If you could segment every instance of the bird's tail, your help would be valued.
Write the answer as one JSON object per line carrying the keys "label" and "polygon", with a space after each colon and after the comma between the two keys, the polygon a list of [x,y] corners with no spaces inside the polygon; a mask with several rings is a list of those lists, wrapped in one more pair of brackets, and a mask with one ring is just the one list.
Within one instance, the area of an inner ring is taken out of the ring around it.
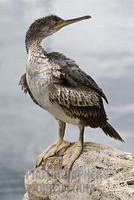
{"label": "bird's tail", "polygon": [[107,122],[106,126],[104,127],[102,127],[102,129],[106,135],[107,135],[118,140],[122,142],[124,142],[124,141],[115,129]]}

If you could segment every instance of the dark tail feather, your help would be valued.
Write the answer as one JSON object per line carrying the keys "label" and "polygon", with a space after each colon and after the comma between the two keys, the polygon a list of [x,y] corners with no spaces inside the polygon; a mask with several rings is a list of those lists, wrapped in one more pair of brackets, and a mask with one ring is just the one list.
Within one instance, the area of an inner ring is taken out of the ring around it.
{"label": "dark tail feather", "polygon": [[105,132],[106,136],[107,135],[118,140],[122,142],[124,142],[124,141],[115,129],[107,122],[106,126],[101,129]]}

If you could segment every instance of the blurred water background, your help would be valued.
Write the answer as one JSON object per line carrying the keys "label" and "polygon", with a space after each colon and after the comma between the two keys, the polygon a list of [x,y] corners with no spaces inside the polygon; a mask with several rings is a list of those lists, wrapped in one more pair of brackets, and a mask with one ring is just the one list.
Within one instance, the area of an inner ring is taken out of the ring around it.
{"label": "blurred water background", "polygon": [[[93,17],[92,20],[87,20],[65,28],[49,38],[43,44],[48,51],[59,51],[76,60],[79,65],[96,80],[106,93],[109,100],[109,106],[105,105],[109,117],[111,122],[117,129],[126,142],[124,145],[105,136],[99,129],[95,130],[87,128],[85,135],[86,140],[109,145],[116,147],[122,150],[130,151],[134,150],[134,82],[134,1],[132,0],[75,0],[71,1],[61,0],[0,0],[0,94],[0,200],[14,200],[21,199],[24,192],[23,180],[23,176],[26,170],[33,167],[37,155],[57,138],[58,127],[54,118],[49,114],[33,104],[30,98],[24,95],[18,86],[19,77],[25,72],[26,55],[24,41],[25,33],[29,25],[37,18],[51,14],[56,14],[64,18],[71,18],[89,14]],[[73,141],[78,138],[77,129],[75,126],[68,125],[66,138]]]}

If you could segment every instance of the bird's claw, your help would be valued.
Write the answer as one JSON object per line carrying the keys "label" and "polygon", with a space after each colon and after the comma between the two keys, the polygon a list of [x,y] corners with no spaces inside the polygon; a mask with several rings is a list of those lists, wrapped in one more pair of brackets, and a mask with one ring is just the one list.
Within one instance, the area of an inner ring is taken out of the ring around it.
{"label": "bird's claw", "polygon": [[73,165],[73,164],[77,159],[80,155],[82,151],[82,145],[79,141],[75,143],[71,149],[72,150],[68,152],[68,150],[63,157],[62,169],[64,169],[66,171],[70,171]]}
{"label": "bird's claw", "polygon": [[71,143],[67,141],[62,140],[64,141],[59,141],[54,144],[50,146],[43,152],[37,157],[36,163],[36,167],[42,166],[40,165],[48,158],[56,155],[60,150],[65,149],[70,146]]}

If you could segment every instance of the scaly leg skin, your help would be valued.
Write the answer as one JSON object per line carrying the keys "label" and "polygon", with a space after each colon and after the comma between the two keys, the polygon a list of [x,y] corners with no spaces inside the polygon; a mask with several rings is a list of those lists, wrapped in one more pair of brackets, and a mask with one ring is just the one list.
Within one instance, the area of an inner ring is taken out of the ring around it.
{"label": "scaly leg skin", "polygon": [[59,121],[59,140],[57,142],[50,146],[37,157],[36,163],[36,167],[40,166],[45,159],[46,161],[46,159],[55,155],[62,149],[67,148],[69,145],[70,147],[70,142],[63,140],[65,131],[66,124],[63,122]]}
{"label": "scaly leg skin", "polygon": [[67,171],[71,171],[70,170],[73,165],[73,164],[77,158],[81,155],[83,147],[83,140],[84,130],[84,126],[82,125],[79,126],[80,132],[79,141],[74,144],[70,152],[68,153],[69,152],[65,153],[65,155],[63,157],[63,161],[62,168]]}

